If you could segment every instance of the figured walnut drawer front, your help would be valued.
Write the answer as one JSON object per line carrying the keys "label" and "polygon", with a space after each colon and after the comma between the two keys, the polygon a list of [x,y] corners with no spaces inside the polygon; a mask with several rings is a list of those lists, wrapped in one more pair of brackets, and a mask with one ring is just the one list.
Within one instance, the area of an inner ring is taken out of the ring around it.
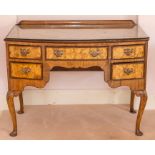
{"label": "figured walnut drawer front", "polygon": [[9,56],[10,58],[25,59],[41,59],[41,54],[42,56],[41,51],[41,47],[35,46],[21,46],[13,45],[9,45]]}
{"label": "figured walnut drawer front", "polygon": [[143,78],[144,76],[144,63],[127,63],[123,64],[113,64],[112,67],[112,78],[113,80],[126,79],[136,79]]}
{"label": "figured walnut drawer front", "polygon": [[16,78],[31,79],[42,79],[42,64],[25,63],[15,63],[11,62],[10,65],[10,71],[11,77]]}
{"label": "figured walnut drawer front", "polygon": [[140,58],[144,57],[144,45],[135,45],[131,46],[132,45],[128,46],[116,46],[112,48],[112,58],[115,59],[120,59],[135,58]]}
{"label": "figured walnut drawer front", "polygon": [[46,59],[51,60],[61,59],[62,60],[84,60],[101,59],[107,59],[107,47],[93,48],[57,48],[47,47],[46,50]]}

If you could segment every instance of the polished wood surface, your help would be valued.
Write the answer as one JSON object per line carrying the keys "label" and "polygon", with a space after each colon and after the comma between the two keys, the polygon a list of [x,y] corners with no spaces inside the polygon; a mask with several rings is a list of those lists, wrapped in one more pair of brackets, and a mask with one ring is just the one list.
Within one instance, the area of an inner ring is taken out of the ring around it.
{"label": "polished wood surface", "polygon": [[42,79],[42,66],[41,64],[25,63],[12,63],[11,61],[10,65],[10,69],[11,73],[10,73],[12,78],[31,79]]}
{"label": "polished wood surface", "polygon": [[22,28],[28,29],[33,28],[65,28],[67,29],[72,28],[74,29],[79,28],[83,28],[87,29],[89,28],[93,29],[100,28],[133,28],[136,24],[131,20],[50,20],[46,21],[38,20],[32,21],[34,20],[25,20],[21,21],[17,24]]}
{"label": "polished wood surface", "polygon": [[50,75],[50,71],[58,67],[77,70],[81,69],[88,70],[92,68],[100,68],[104,73],[104,79],[112,89],[122,86],[128,86],[132,93],[130,107],[130,112],[133,112],[134,102],[134,95],[139,96],[141,100],[137,118],[135,133],[139,136],[143,134],[140,130],[140,125],[147,99],[146,84],[147,59],[148,45],[148,36],[140,32],[136,25],[130,28],[124,27],[115,28],[107,27],[102,29],[98,28],[92,29],[83,29],[81,25],[88,25],[92,22],[92,25],[102,25],[104,22],[93,21],[87,24],[87,21],[77,22],[75,28],[71,21],[65,21],[67,26],[71,26],[75,29],[55,29],[46,27],[46,23],[54,26],[63,25],[62,21],[51,21],[42,21],[44,28],[34,29],[29,28],[25,29],[18,27],[22,25],[39,25],[40,21],[34,22],[22,22],[14,27],[14,28],[6,38],[6,46],[8,73],[8,91],[7,98],[13,124],[13,131],[11,132],[11,136],[17,136],[17,124],[13,99],[15,96],[19,96],[20,102],[20,113],[24,112],[22,92],[26,86],[32,86],[43,89],[49,80]]}
{"label": "polished wood surface", "polygon": [[112,58],[115,59],[120,59],[135,58],[143,58],[144,56],[144,52],[145,48],[144,45],[137,45],[135,46],[117,46],[113,47],[112,54]]}
{"label": "polished wood surface", "polygon": [[57,48],[47,47],[46,50],[46,59],[51,60],[59,60],[57,59],[64,60],[96,60],[100,59],[102,60],[107,59],[108,52],[108,48],[107,47],[91,48]]}
{"label": "polished wood surface", "polygon": [[134,21],[130,20],[49,20],[45,21],[41,20],[23,20],[19,22],[18,25],[81,25],[79,26],[84,25],[106,25],[108,28],[112,26],[113,27],[117,25],[120,29],[121,26],[128,28],[135,26],[135,25]]}
{"label": "polished wood surface", "polygon": [[29,59],[41,59],[42,54],[41,53],[41,47],[35,46],[23,46],[17,45],[19,46],[15,45],[10,45],[8,51],[9,49],[9,56],[10,58]]}
{"label": "polished wood surface", "polygon": [[14,98],[15,94],[13,92],[9,91],[7,93],[7,98],[8,108],[10,112],[12,120],[13,126],[13,130],[10,134],[10,136],[14,137],[15,136],[17,135],[17,126],[16,113],[14,103]]}
{"label": "polished wood surface", "polygon": [[135,79],[144,78],[144,63],[125,63],[123,64],[116,64],[112,65],[112,78],[113,80],[128,79]]}

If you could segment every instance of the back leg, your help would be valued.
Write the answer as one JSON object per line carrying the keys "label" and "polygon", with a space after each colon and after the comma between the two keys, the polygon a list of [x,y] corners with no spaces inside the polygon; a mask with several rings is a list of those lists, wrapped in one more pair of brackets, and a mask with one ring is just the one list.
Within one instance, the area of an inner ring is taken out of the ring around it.
{"label": "back leg", "polygon": [[134,91],[131,91],[131,95],[130,104],[130,112],[132,113],[136,113],[136,111],[134,109],[134,103],[135,95]]}
{"label": "back leg", "polygon": [[22,91],[19,95],[20,106],[20,110],[16,113],[20,114],[23,114],[24,113],[24,109],[23,98]]}

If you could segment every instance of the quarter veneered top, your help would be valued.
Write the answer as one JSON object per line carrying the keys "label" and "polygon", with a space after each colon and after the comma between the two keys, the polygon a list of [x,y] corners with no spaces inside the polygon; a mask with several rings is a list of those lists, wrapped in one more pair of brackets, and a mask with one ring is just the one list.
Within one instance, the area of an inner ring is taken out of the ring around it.
{"label": "quarter veneered top", "polygon": [[123,39],[131,40],[135,39],[148,40],[148,37],[141,28],[137,25],[131,20],[89,20],[73,21],[75,20],[69,21],[63,21],[58,20],[54,21],[21,21],[19,24],[15,25],[5,39],[7,41],[44,41],[42,42],[51,41],[102,41],[125,40]]}

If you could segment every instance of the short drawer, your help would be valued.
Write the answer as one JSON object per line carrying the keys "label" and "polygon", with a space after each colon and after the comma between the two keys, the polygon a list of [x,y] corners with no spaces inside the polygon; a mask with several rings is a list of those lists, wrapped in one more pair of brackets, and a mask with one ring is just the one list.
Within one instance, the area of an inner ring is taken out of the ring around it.
{"label": "short drawer", "polygon": [[114,46],[112,49],[112,59],[121,59],[136,58],[143,58],[144,56],[144,50],[145,52],[144,47],[144,45],[131,45],[127,46]]}
{"label": "short drawer", "polygon": [[19,63],[11,62],[10,65],[10,74],[12,78],[30,79],[35,79],[37,80],[42,79],[42,64],[36,63],[38,64],[28,63]]}
{"label": "short drawer", "polygon": [[10,58],[25,59],[41,59],[42,54],[41,53],[41,47],[37,46],[25,46],[13,45],[9,45],[8,49],[9,51],[9,56]]}
{"label": "short drawer", "polygon": [[113,80],[128,79],[135,79],[144,78],[144,63],[138,62],[140,63],[129,63],[117,64],[113,64],[112,67],[112,78]]}
{"label": "short drawer", "polygon": [[64,60],[94,60],[99,59],[104,60],[102,59],[107,59],[107,57],[108,53],[107,55],[108,48],[107,47],[93,48],[59,48],[47,47],[46,50],[46,59],[51,60],[55,60],[59,59]]}

